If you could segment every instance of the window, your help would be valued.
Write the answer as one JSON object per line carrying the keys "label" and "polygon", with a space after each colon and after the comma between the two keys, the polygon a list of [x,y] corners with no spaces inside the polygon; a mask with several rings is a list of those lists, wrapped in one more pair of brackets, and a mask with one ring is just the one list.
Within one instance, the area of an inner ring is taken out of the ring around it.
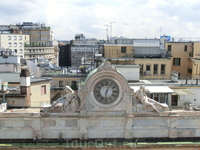
{"label": "window", "polygon": [[63,81],[59,81],[59,87],[64,87],[64,82]]}
{"label": "window", "polygon": [[140,64],[140,75],[143,75],[143,64]]}
{"label": "window", "polygon": [[22,54],[22,49],[20,49],[20,54]]}
{"label": "window", "polygon": [[19,47],[22,47],[22,43],[19,43]]}
{"label": "window", "polygon": [[181,58],[174,58],[173,61],[173,65],[176,66],[180,66],[180,64]]}
{"label": "window", "polygon": [[184,50],[186,53],[187,49],[187,45],[184,46]]}
{"label": "window", "polygon": [[146,71],[150,71],[151,67],[150,69],[150,64],[147,64],[146,67]]}
{"label": "window", "polygon": [[8,40],[11,40],[11,36],[8,36]]}
{"label": "window", "polygon": [[171,45],[168,45],[168,51],[171,51]]}
{"label": "window", "polygon": [[19,40],[22,40],[22,36],[19,36]]}
{"label": "window", "polygon": [[77,87],[77,82],[76,81],[72,81],[71,85],[72,89],[76,89]]}
{"label": "window", "polygon": [[8,47],[11,47],[13,45],[10,43],[8,43]]}
{"label": "window", "polygon": [[126,47],[121,47],[121,53],[126,53]]}
{"label": "window", "polygon": [[158,64],[154,64],[154,72],[153,70],[154,75],[157,74],[158,74]]}
{"label": "window", "polygon": [[14,47],[17,47],[17,43],[14,43]]}
{"label": "window", "polygon": [[188,68],[188,73],[192,73],[192,69]]}
{"label": "window", "polygon": [[16,55],[17,53],[17,49],[14,49],[15,53]]}
{"label": "window", "polygon": [[17,36],[14,36],[13,39],[16,40],[17,40]]}
{"label": "window", "polygon": [[41,86],[41,93],[42,95],[46,94],[46,85],[42,85],[44,86]]}
{"label": "window", "polygon": [[165,74],[165,64],[161,64],[161,75]]}

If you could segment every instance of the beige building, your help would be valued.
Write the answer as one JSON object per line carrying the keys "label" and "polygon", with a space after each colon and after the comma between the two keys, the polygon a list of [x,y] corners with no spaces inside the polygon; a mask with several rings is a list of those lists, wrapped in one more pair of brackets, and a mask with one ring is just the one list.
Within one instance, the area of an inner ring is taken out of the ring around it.
{"label": "beige building", "polygon": [[135,58],[134,63],[140,65],[140,79],[170,79],[171,75],[171,58],[153,58],[152,59],[146,58]]}
{"label": "beige building", "polygon": [[108,60],[113,64],[122,65],[133,65],[135,64],[140,65],[140,79],[170,79],[171,73],[171,58],[166,55],[166,51],[163,46],[162,50],[158,39],[134,39],[131,45],[131,39],[124,39],[124,41],[120,43],[125,43],[126,40],[129,44],[105,44],[104,47],[104,58]]}
{"label": "beige building", "polygon": [[191,79],[195,79],[200,77],[200,60],[199,62],[200,56],[200,42],[193,42],[189,41],[191,42],[169,42],[166,44],[166,48],[168,51],[172,56],[172,71],[175,71],[179,73],[179,78],[182,79],[188,78]]}
{"label": "beige building", "polygon": [[192,77],[193,79],[200,78],[200,42],[193,42],[193,53],[192,51],[190,59],[192,61],[190,62],[192,67],[191,66],[192,70]]}
{"label": "beige building", "polygon": [[33,81],[32,80],[30,89],[31,93],[31,107],[41,107],[45,105],[49,105],[50,103],[50,80],[43,80],[42,82],[42,80],[39,82],[35,82]]}
{"label": "beige building", "polygon": [[30,37],[30,46],[52,46],[53,36],[52,32],[49,27],[41,27],[43,28],[37,27],[39,28],[23,28],[22,33],[25,34],[29,35]]}
{"label": "beige building", "polygon": [[132,65],[134,64],[133,58],[134,54],[134,49],[133,44],[104,44],[104,50],[103,57],[111,62],[112,64],[125,65],[125,64]]}
{"label": "beige building", "polygon": [[24,58],[24,44],[29,43],[29,35],[19,34],[0,34],[0,49],[1,47],[5,49],[10,49],[17,55],[22,56],[20,57]]}
{"label": "beige building", "polygon": [[56,62],[55,56],[54,47],[24,47],[24,58],[27,59],[32,59],[44,57],[46,59],[48,59],[50,63],[55,64]]}
{"label": "beige building", "polygon": [[172,70],[173,71],[177,72],[179,74],[179,78],[185,79],[186,78],[191,77],[192,70],[191,61],[189,58],[192,57],[193,45],[193,43],[191,42],[170,42],[166,43],[166,48],[168,51],[172,56],[172,62],[171,66]]}
{"label": "beige building", "polygon": [[[45,105],[49,105],[50,103],[50,79],[48,78],[31,78],[24,82],[24,83],[19,81],[23,81],[23,79],[20,79],[20,74],[18,73],[0,73],[0,78],[2,82],[3,83],[7,83],[7,86],[1,90],[0,91],[0,102],[6,102],[9,108],[10,107],[41,107]],[[27,85],[27,81],[30,82],[30,86],[24,87],[24,85]],[[21,89],[23,88],[26,90]]]}

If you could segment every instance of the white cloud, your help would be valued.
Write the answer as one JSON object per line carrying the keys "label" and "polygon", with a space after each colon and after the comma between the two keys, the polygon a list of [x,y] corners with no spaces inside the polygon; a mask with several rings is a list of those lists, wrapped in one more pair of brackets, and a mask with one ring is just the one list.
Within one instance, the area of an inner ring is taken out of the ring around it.
{"label": "white cloud", "polygon": [[200,0],[160,0],[125,0],[127,1],[119,0],[97,0],[93,1],[89,0],[34,0],[10,0],[8,1],[0,0],[0,16],[1,14],[0,24],[14,24],[20,22],[37,22],[46,23],[54,31],[55,39],[70,40],[78,33],[82,33],[87,37],[93,37],[101,39],[106,39],[106,23],[110,26],[109,22],[115,22],[112,26],[112,35],[115,36],[117,35],[131,38],[148,37],[159,37],[160,33],[160,27],[162,27],[162,33],[173,36],[199,36],[200,32],[199,26],[200,22],[197,18],[200,11]]}

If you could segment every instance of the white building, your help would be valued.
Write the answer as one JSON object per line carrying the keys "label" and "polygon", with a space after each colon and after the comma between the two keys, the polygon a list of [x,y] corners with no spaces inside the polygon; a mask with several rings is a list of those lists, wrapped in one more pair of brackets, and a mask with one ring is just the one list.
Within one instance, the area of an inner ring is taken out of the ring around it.
{"label": "white building", "polygon": [[14,52],[10,51],[8,51],[0,50],[0,72],[6,72],[19,73],[21,70],[20,56],[18,55],[14,55]]}
{"label": "white building", "polygon": [[24,43],[29,43],[29,35],[15,34],[0,34],[0,48],[9,49],[11,49],[14,53],[15,51],[15,54],[20,56],[20,57],[24,58]]}

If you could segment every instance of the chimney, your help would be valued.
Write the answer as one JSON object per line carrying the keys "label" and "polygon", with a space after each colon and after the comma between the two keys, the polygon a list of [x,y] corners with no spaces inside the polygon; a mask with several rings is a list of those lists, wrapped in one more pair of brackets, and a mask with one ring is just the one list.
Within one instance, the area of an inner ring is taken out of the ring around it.
{"label": "chimney", "polygon": [[20,81],[20,86],[21,94],[26,94],[26,106],[30,107],[30,74],[28,69],[26,68],[28,67],[23,67],[25,68],[21,68]]}

